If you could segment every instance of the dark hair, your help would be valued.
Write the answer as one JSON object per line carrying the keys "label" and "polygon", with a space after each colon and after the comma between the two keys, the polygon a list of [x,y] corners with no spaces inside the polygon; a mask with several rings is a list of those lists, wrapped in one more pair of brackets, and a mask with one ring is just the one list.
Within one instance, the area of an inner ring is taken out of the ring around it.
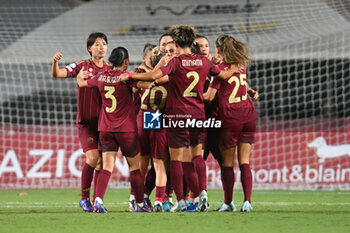
{"label": "dark hair", "polygon": [[147,43],[144,45],[143,52],[143,57],[146,57],[148,52],[151,51],[153,51],[151,50],[157,46],[149,43]]}
{"label": "dark hair", "polygon": [[207,40],[209,42],[208,38],[203,35],[199,35],[199,33],[195,39],[199,39],[203,38]]}
{"label": "dark hair", "polygon": [[[90,34],[87,40],[87,50],[89,50],[89,49],[95,42],[97,38],[101,38],[106,41],[107,45],[108,43],[107,37],[104,33],[100,32],[95,32]],[[91,57],[92,55],[93,54],[89,51],[88,51],[90,55]]]}
{"label": "dark hair", "polygon": [[191,47],[191,52],[195,54],[200,54],[200,48],[198,43],[196,42],[194,42]]}
{"label": "dark hair", "polygon": [[163,37],[168,36],[172,37],[171,36],[169,33],[165,33],[161,35],[158,42],[158,45],[160,45],[160,41],[161,41]]}
{"label": "dark hair", "polygon": [[197,36],[197,31],[193,27],[186,25],[174,25],[170,27],[169,32],[171,35],[174,41],[182,48],[187,48],[185,47],[191,48],[192,45],[194,41]]}
{"label": "dark hair", "polygon": [[164,55],[164,53],[158,48],[160,47],[156,47],[152,49],[152,54],[150,58],[151,64],[153,68],[158,64],[160,60]]}
{"label": "dark hair", "polygon": [[113,64],[114,67],[121,67],[123,64],[124,60],[129,58],[128,50],[126,48],[122,47],[116,47],[118,48],[114,48],[108,60],[109,60],[109,62]]}

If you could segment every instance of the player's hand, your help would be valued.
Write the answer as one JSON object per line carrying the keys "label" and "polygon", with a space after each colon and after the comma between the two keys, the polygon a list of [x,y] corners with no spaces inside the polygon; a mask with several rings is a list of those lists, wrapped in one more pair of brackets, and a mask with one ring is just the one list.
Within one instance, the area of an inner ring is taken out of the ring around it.
{"label": "player's hand", "polygon": [[210,61],[211,60],[213,59],[212,55],[208,54],[207,57]]}
{"label": "player's hand", "polygon": [[58,62],[62,57],[62,53],[58,52],[54,54],[53,58],[54,62]]}
{"label": "player's hand", "polygon": [[169,62],[174,56],[175,55],[171,56],[164,56],[160,59],[159,64],[160,62],[161,66],[163,66],[169,63]]}
{"label": "player's hand", "polygon": [[82,67],[77,76],[77,79],[85,80],[88,79],[89,75],[88,77],[89,72],[85,70],[84,71],[84,67]]}
{"label": "player's hand", "polygon": [[256,91],[252,89],[249,89],[247,93],[248,93],[252,100],[255,101],[259,98],[259,93]]}
{"label": "player's hand", "polygon": [[212,57],[211,60],[213,63],[218,64],[222,63],[222,58],[218,57],[220,56],[214,56],[216,57]]}

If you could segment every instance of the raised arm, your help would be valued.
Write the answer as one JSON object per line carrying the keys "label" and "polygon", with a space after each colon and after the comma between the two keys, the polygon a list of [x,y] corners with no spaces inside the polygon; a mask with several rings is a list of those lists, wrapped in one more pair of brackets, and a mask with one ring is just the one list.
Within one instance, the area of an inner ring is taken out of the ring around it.
{"label": "raised arm", "polygon": [[62,57],[62,53],[58,52],[54,54],[52,66],[52,76],[56,78],[63,78],[67,77],[67,70],[64,68],[60,69],[58,63],[59,61]]}
{"label": "raised arm", "polygon": [[121,81],[124,81],[128,79],[129,78],[131,78],[144,81],[153,81],[158,79],[162,77],[163,75],[162,71],[159,69],[149,72],[141,73],[135,73],[131,72],[127,73],[124,73],[120,75]]}
{"label": "raised arm", "polygon": [[88,78],[88,71],[84,71],[84,67],[82,67],[82,68],[76,77],[77,83],[79,87],[88,87],[88,83],[86,79]]}
{"label": "raised arm", "polygon": [[232,76],[235,73],[240,73],[240,69],[235,65],[230,65],[230,68],[227,70],[223,70],[216,76],[221,79],[225,79]]}

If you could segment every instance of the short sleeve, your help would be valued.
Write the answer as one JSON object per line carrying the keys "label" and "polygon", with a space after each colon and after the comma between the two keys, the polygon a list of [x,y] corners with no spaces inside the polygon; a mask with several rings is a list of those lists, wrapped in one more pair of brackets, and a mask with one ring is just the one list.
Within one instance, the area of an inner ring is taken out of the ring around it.
{"label": "short sleeve", "polygon": [[209,87],[216,89],[220,89],[221,84],[221,80],[219,78],[215,77],[214,77],[213,81],[210,85]]}
{"label": "short sleeve", "polygon": [[175,72],[176,68],[176,58],[172,58],[174,59],[171,59],[167,65],[160,68],[161,72],[162,70],[163,76],[168,75],[169,75]]}
{"label": "short sleeve", "polygon": [[67,77],[76,77],[80,71],[83,65],[83,61],[79,61],[81,62],[77,62],[70,64],[67,66],[65,68],[67,72]]}

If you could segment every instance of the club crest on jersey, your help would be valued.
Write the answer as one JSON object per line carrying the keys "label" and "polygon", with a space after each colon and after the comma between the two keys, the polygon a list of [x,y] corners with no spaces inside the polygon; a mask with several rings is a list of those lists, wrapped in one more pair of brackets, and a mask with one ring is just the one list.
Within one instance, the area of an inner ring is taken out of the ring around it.
{"label": "club crest on jersey", "polygon": [[147,111],[143,112],[143,128],[146,129],[160,129],[161,127],[161,114],[158,109],[157,111]]}

